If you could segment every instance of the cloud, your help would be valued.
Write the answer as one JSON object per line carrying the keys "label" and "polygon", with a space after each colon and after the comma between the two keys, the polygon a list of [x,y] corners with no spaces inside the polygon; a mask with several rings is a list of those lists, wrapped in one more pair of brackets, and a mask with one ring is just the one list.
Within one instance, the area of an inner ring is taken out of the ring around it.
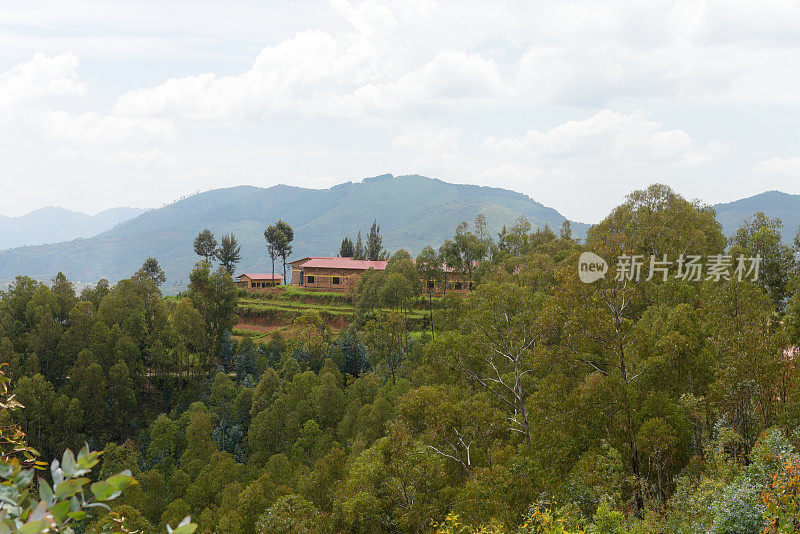
{"label": "cloud", "polygon": [[569,121],[545,131],[539,130],[530,130],[522,137],[499,138],[491,136],[485,140],[484,147],[492,151],[502,152],[523,153],[542,158],[559,159],[579,158],[584,160],[623,161],[643,161],[657,163],[674,163],[692,165],[706,162],[712,155],[724,150],[720,143],[713,143],[697,149],[697,142],[684,130],[665,130],[661,122],[648,119],[641,111],[625,114],[606,109],[587,119]]}
{"label": "cloud", "polygon": [[153,147],[174,141],[177,135],[173,124],[160,119],[123,117],[93,113],[85,113],[73,115],[63,111],[48,110],[31,115],[36,125],[40,138],[54,147],[53,157],[69,161],[104,162],[116,165],[133,165],[137,167],[164,167],[177,165],[176,158],[169,156],[162,150]]}
{"label": "cloud", "polygon": [[368,37],[373,36],[377,30],[384,28],[395,26],[397,21],[392,10],[387,6],[378,2],[371,0],[355,3],[345,0],[328,0],[328,2],[335,10],[346,18],[359,32]]}
{"label": "cloud", "polygon": [[77,73],[78,59],[73,53],[67,53],[56,56],[49,57],[37,52],[30,61],[19,64],[7,71],[0,73],[0,110],[7,113],[11,112],[18,113],[31,107],[63,100],[81,98],[85,97],[88,92],[88,85],[77,81]]}
{"label": "cloud", "polygon": [[443,51],[416,69],[403,71],[386,64],[371,41],[360,36],[346,35],[335,38],[327,32],[315,30],[300,32],[292,38],[262,50],[249,70],[239,75],[221,77],[208,73],[171,79],[153,88],[130,91],[121,96],[114,108],[115,113],[132,116],[171,116],[194,120],[226,120],[250,117],[286,116],[299,117],[370,118],[377,114],[395,113],[416,105],[438,104],[448,106],[458,102],[496,98],[508,92],[494,62],[473,54],[457,51]]}
{"label": "cloud", "polygon": [[0,74],[0,109],[5,111],[0,117],[0,128],[31,144],[47,146],[56,159],[72,161],[108,162],[121,165],[162,166],[175,160],[153,146],[173,142],[177,136],[174,124],[159,118],[126,117],[95,112],[74,112],[70,104],[84,102],[89,94],[89,85],[79,81],[77,76],[78,58],[72,52],[50,57],[38,53],[30,60]]}

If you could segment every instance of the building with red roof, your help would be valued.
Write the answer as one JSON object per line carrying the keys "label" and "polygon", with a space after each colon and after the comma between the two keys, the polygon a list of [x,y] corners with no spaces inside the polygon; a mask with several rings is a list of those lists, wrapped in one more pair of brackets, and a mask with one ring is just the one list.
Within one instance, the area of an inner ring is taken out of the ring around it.
{"label": "building with red roof", "polygon": [[[297,286],[330,290],[344,290],[349,286],[348,281],[354,282],[360,274],[369,269],[381,271],[386,269],[388,261],[382,260],[375,261],[367,260],[360,260],[343,257],[307,257],[291,262],[290,284]],[[467,280],[465,274],[443,264],[443,269],[447,276],[447,291],[466,291],[470,285]],[[424,287],[437,293],[445,291],[438,282],[423,280]]]}
{"label": "building with red roof", "polygon": [[362,260],[340,257],[306,257],[290,263],[291,267],[291,281],[292,285],[314,288],[337,289],[345,289],[345,282],[353,276],[357,276],[371,268],[377,270],[385,270],[388,262],[382,260],[378,261]]}
{"label": "building with red roof", "polygon": [[283,276],[278,274],[264,273],[244,273],[236,277],[236,286],[243,289],[252,290],[262,289],[274,287],[283,283]]}

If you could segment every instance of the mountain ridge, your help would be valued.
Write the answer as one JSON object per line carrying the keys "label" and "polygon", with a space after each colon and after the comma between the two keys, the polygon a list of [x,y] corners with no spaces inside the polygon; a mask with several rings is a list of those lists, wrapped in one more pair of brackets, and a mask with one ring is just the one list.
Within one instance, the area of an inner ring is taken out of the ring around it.
{"label": "mountain ridge", "polygon": [[776,190],[770,190],[761,193],[733,201],[714,205],[717,219],[722,225],[724,234],[728,237],[733,236],[746,218],[752,217],[755,213],[760,211],[772,218],[780,218],[783,224],[781,235],[784,242],[788,244],[792,243],[800,223],[800,195],[786,193]]}
{"label": "mountain ridge", "polygon": [[[437,246],[452,235],[459,221],[472,221],[479,212],[486,217],[492,235],[523,215],[536,227],[548,225],[556,231],[565,218],[556,210],[546,206],[525,194],[497,187],[454,183],[418,175],[395,176],[384,174],[357,181],[347,181],[325,189],[312,189],[286,184],[263,187],[243,185],[211,190],[186,197],[158,209],[143,211],[94,235],[48,245],[32,245],[0,251],[0,280],[8,280],[21,273],[47,281],[60,271],[77,282],[92,283],[103,277],[113,281],[130,276],[149,255],[158,258],[168,275],[166,292],[174,292],[185,286],[188,272],[197,260],[191,243],[200,230],[208,228],[220,238],[223,233],[235,233],[243,248],[238,272],[264,272],[269,269],[263,233],[265,227],[281,217],[295,228],[294,257],[310,255],[332,256],[337,254],[340,241],[346,234],[355,240],[360,229],[364,238],[374,219],[381,225],[385,248],[392,251],[404,248],[415,254],[425,245]],[[759,211],[784,220],[783,239],[790,243],[800,223],[800,196],[772,190],[735,201],[713,205],[726,236],[731,237],[744,220]],[[590,225],[571,221],[575,237],[584,237]],[[62,207],[37,210],[52,213]]]}
{"label": "mountain ridge", "polygon": [[[523,215],[536,227],[548,225],[557,230],[566,217],[521,193],[494,187],[451,183],[417,175],[396,176],[381,175],[356,182],[345,182],[327,189],[309,189],[284,184],[265,188],[244,185],[212,190],[187,197],[155,210],[150,210],[94,236],[50,245],[28,246],[0,252],[0,279],[9,279],[20,273],[47,280],[61,270],[72,280],[91,283],[104,276],[114,281],[131,275],[148,256],[156,256],[168,275],[167,292],[184,287],[189,270],[197,260],[192,249],[192,240],[201,229],[208,228],[220,238],[223,233],[235,233],[242,246],[242,259],[237,272],[265,271],[268,261],[263,234],[265,227],[281,217],[295,228],[294,256],[337,254],[342,237],[348,235],[355,240],[358,230],[365,234],[375,219],[381,227],[385,246],[389,251],[404,248],[416,253],[425,245],[437,246],[452,235],[458,223],[464,220],[472,221],[478,213],[484,213],[493,234]],[[575,236],[584,236],[589,225],[572,222]]]}
{"label": "mountain ridge", "polygon": [[0,249],[6,249],[32,245],[52,244],[83,237],[90,237],[112,228],[118,224],[144,213],[144,209],[125,207],[111,208],[92,215],[56,206],[46,206],[15,217],[0,215]]}

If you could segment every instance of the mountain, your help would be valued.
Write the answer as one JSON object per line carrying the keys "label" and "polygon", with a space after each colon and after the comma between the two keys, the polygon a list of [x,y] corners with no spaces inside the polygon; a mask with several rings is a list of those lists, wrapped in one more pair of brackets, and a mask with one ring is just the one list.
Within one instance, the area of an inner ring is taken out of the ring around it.
{"label": "mountain", "polygon": [[791,244],[800,225],[800,195],[793,195],[773,190],[729,203],[713,205],[717,219],[722,225],[724,234],[729,237],[734,235],[746,218],[751,218],[755,213],[760,211],[772,218],[780,218],[783,223],[782,238],[785,243]]}
{"label": "mountain", "polygon": [[[51,245],[24,247],[0,252],[0,279],[9,280],[20,273],[46,280],[62,270],[71,280],[93,282],[103,277],[113,281],[130,276],[149,255],[157,258],[167,273],[166,292],[174,292],[185,286],[189,271],[198,259],[193,250],[193,238],[204,228],[210,229],[218,238],[225,233],[235,233],[242,247],[242,258],[236,272],[271,272],[263,234],[265,227],[281,218],[293,226],[295,234],[293,259],[311,255],[336,255],[343,236],[348,235],[355,241],[359,228],[365,238],[374,219],[381,227],[384,247],[391,251],[404,248],[415,254],[427,244],[437,246],[452,235],[460,221],[472,221],[477,214],[484,213],[493,235],[504,225],[511,225],[520,216],[525,216],[535,227],[547,224],[557,230],[565,219],[562,215],[522,194],[498,188],[453,184],[417,175],[395,177],[383,175],[357,183],[347,182],[325,190],[318,190],[282,185],[266,188],[243,186],[214,190],[189,197],[162,208],[148,211],[94,237]],[[585,236],[587,224],[572,223],[575,237]]]}
{"label": "mountain", "polygon": [[45,207],[18,217],[8,217],[0,215],[0,249],[61,242],[82,237],[90,237],[110,229],[117,224],[137,216],[146,211],[141,209],[125,207],[113,208],[94,215],[90,215],[56,207]]}

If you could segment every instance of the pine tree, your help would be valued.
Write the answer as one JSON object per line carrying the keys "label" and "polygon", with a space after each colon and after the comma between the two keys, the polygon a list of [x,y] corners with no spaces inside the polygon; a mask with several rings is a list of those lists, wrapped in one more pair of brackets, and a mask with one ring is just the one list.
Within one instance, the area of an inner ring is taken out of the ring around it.
{"label": "pine tree", "polygon": [[361,231],[359,230],[353,256],[353,258],[361,260],[365,259],[366,254],[361,235]]}
{"label": "pine tree", "polygon": [[354,245],[352,241],[349,237],[345,237],[342,241],[340,248],[339,255],[341,257],[345,257],[350,258],[354,257],[355,251]]}
{"label": "pine tree", "polygon": [[380,226],[378,226],[376,220],[374,220],[367,240],[366,253],[367,259],[374,261],[384,259],[386,258],[386,252],[382,247],[382,237],[380,234]]}

